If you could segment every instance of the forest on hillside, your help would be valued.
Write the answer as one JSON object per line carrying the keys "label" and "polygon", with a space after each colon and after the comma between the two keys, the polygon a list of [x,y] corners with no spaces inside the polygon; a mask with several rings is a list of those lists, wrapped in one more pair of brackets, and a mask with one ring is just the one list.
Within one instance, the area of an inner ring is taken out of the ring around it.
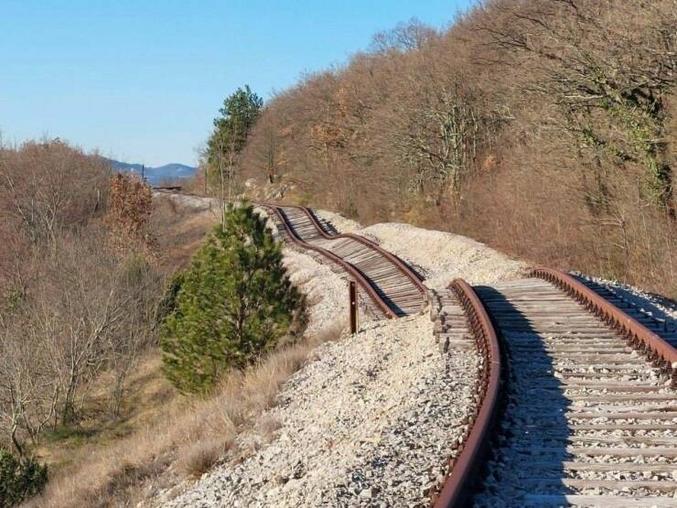
{"label": "forest on hillside", "polygon": [[449,28],[441,32],[414,20],[374,36],[371,46],[340,67],[310,75],[266,104],[239,155],[237,179],[241,183],[253,178],[260,186],[273,185],[285,192],[284,199],[334,209],[367,222],[400,220],[462,233],[531,261],[619,279],[676,297],[677,293],[677,226],[675,192],[675,75],[677,63],[677,3],[673,0],[487,0],[457,18]]}

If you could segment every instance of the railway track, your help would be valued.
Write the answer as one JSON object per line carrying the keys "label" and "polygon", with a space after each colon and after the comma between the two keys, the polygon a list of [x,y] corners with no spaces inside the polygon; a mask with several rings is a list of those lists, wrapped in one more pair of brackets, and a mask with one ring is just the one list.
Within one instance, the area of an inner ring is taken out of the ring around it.
{"label": "railway track", "polygon": [[[548,270],[535,270],[530,278],[474,289],[456,281],[454,289],[464,303],[477,343],[485,359],[479,390],[481,401],[461,453],[451,465],[451,472],[435,506],[653,506],[676,506],[677,502],[677,400],[674,387],[677,352],[656,335],[569,276]],[[501,384],[496,380],[501,369],[503,373]]]}
{"label": "railway track", "polygon": [[[254,204],[270,211],[280,234],[290,242],[315,253],[330,261],[356,282],[359,296],[371,315],[392,318],[420,313],[426,306],[428,301],[428,291],[419,275],[403,261],[368,239],[359,235],[349,233],[341,234],[336,232],[325,222],[319,219],[310,208],[299,206],[282,206],[269,203],[258,202]],[[173,194],[194,195],[183,191],[179,187],[154,187],[155,192]]]}
{"label": "railway track", "polygon": [[290,241],[305,249],[313,251],[333,262],[355,280],[359,287],[363,300],[378,313],[389,318],[419,313],[427,304],[427,290],[416,273],[402,261],[376,244],[359,235],[335,233],[319,220],[309,208],[294,206],[282,206],[267,204],[258,204],[272,211],[280,232]]}
{"label": "railway track", "polygon": [[656,314],[664,314],[659,310],[653,308],[649,309],[644,306],[639,304],[628,292],[618,288],[609,287],[602,284],[580,276],[579,275],[576,279],[612,304],[621,309],[627,314],[653,332],[674,347],[677,347],[677,327],[674,321],[663,315]]}
{"label": "railway track", "polygon": [[[456,280],[449,293],[437,295],[432,310],[440,346],[451,354],[464,354],[474,347],[481,353],[476,406],[461,443],[454,443],[449,476],[435,499],[435,506],[609,506],[677,506],[677,353],[673,347],[677,339],[674,323],[639,306],[620,291],[586,280],[540,268],[524,279],[475,288]],[[357,282],[366,301],[388,318],[421,312],[428,294],[417,275],[398,259],[362,237],[336,234],[304,207],[265,205],[275,218],[280,232],[290,241],[332,261]]]}

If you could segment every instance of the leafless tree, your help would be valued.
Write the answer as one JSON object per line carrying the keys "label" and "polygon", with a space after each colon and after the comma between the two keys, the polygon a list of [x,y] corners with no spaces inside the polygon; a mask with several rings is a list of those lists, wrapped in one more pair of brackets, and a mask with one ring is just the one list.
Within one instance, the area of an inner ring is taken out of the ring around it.
{"label": "leafless tree", "polygon": [[433,28],[423,23],[415,17],[406,22],[400,23],[394,28],[390,30],[379,32],[373,36],[370,49],[374,52],[379,53],[387,53],[391,51],[396,51],[403,52],[421,49],[427,43],[433,39],[438,35],[437,31]]}

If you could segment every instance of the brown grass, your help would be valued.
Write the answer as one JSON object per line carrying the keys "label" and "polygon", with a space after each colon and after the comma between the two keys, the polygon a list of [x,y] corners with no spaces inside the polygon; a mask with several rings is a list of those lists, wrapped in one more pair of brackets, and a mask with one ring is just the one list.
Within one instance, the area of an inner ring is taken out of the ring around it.
{"label": "brown grass", "polygon": [[[128,506],[150,497],[159,489],[169,488],[203,474],[219,461],[243,459],[256,447],[255,443],[264,443],[272,439],[280,423],[264,413],[273,405],[283,383],[308,360],[317,345],[341,336],[341,324],[331,324],[322,332],[303,337],[299,342],[282,346],[245,371],[231,371],[209,398],[191,399],[181,396],[162,375],[160,352],[153,349],[140,361],[129,378],[129,391],[119,420],[111,420],[102,409],[109,380],[105,373],[87,388],[92,401],[78,430],[67,435],[53,435],[36,451],[50,465],[50,480],[43,495],[30,501],[29,506],[51,507],[82,506]],[[153,217],[154,230],[160,235],[160,249],[166,269],[171,270],[187,262],[214,220],[211,212],[197,211],[174,205],[167,198],[156,201]],[[248,432],[251,438],[240,442],[236,439],[243,432]]]}
{"label": "brown grass", "polygon": [[177,203],[168,196],[156,196],[153,201],[153,212],[151,216],[151,228],[156,232],[158,249],[161,255],[161,263],[163,267],[170,271],[187,265],[193,253],[200,247],[205,235],[218,220],[218,210],[195,210]]}
{"label": "brown grass", "polygon": [[264,413],[273,404],[282,384],[308,360],[313,349],[320,343],[337,338],[341,332],[340,326],[333,326],[312,337],[307,337],[298,343],[274,352],[246,371],[232,371],[211,397],[198,401],[185,399],[170,388],[159,371],[160,363],[157,353],[152,355],[140,366],[132,382],[139,394],[135,401],[139,411],[122,424],[127,428],[123,437],[115,439],[115,428],[109,428],[104,440],[101,434],[81,442],[63,440],[46,445],[42,452],[51,464],[51,479],[44,494],[31,502],[30,506],[60,507],[73,506],[105,506],[133,504],[149,496],[158,488],[168,488],[184,479],[199,477],[220,460],[242,459],[253,450],[238,444],[236,438],[243,431],[253,431],[261,442],[269,441],[281,424]]}
{"label": "brown grass", "polygon": [[179,470],[184,473],[187,477],[198,478],[216,464],[221,457],[223,457],[232,441],[224,442],[218,439],[213,440],[206,440],[195,443],[184,451],[183,455],[177,460],[177,466]]}

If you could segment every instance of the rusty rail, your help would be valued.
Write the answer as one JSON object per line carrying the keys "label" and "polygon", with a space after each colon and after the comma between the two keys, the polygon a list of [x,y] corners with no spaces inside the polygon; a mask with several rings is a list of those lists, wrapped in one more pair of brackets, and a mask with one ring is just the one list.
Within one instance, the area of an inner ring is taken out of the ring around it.
{"label": "rusty rail", "polygon": [[462,449],[455,459],[451,459],[449,465],[449,474],[438,496],[434,501],[434,508],[450,508],[464,505],[470,493],[473,476],[477,474],[490,445],[490,433],[497,412],[500,387],[500,379],[501,367],[500,348],[497,335],[487,311],[472,287],[462,279],[455,279],[449,287],[454,291],[464,309],[482,359],[482,367],[479,390],[479,402],[462,443]]}
{"label": "rusty rail", "polygon": [[421,280],[415,272],[400,259],[374,242],[362,236],[351,233],[339,233],[332,235],[326,232],[323,225],[319,221],[312,210],[306,207],[296,206],[296,208],[302,209],[317,228],[322,236],[327,239],[350,238],[377,251],[393,263],[406,277],[410,279],[417,288],[423,294],[425,299],[427,299],[427,288],[423,285]]}
{"label": "rusty rail", "polygon": [[[374,242],[362,236],[351,233],[343,233],[329,234],[310,208],[298,205],[283,205],[284,207],[295,208],[304,212],[311,221],[318,231],[320,235],[326,239],[330,239],[350,238],[376,251],[387,259],[404,275],[412,282],[422,295],[424,303],[428,301],[428,291],[416,273],[400,259],[396,256],[384,249]],[[280,206],[282,205],[266,204],[266,206]]]}
{"label": "rusty rail", "polygon": [[267,208],[274,212],[285,229],[291,241],[302,247],[316,252],[326,257],[340,266],[345,270],[368,295],[375,303],[388,319],[398,317],[395,313],[385,301],[380,297],[371,284],[360,271],[335,254],[325,249],[313,245],[300,238],[289,223],[286,217],[279,207],[275,205],[260,203],[255,203],[259,206]]}
{"label": "rusty rail", "polygon": [[646,355],[652,363],[666,374],[671,377],[673,385],[677,385],[677,350],[660,337],[620,309],[607,301],[592,290],[565,272],[548,268],[540,267],[531,270],[530,275],[544,279],[554,284],[582,304],[590,311],[599,317],[609,326],[626,338],[630,346]]}

